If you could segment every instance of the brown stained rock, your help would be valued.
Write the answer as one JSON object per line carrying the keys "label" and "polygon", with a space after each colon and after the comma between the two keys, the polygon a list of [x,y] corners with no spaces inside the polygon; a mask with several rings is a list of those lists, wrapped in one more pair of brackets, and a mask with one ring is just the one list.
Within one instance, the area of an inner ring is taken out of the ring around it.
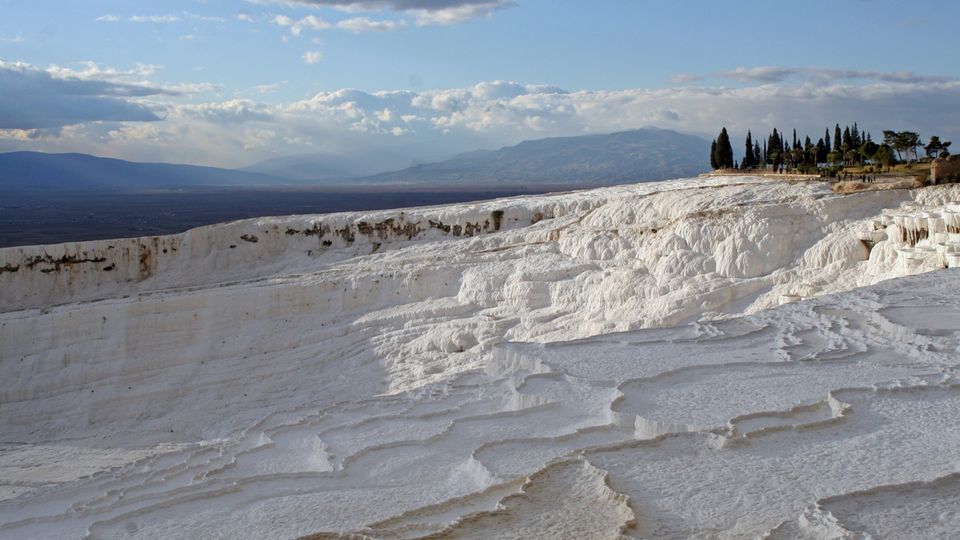
{"label": "brown stained rock", "polygon": [[[54,266],[54,270],[59,271],[62,267],[85,263],[98,263],[107,261],[104,257],[90,257],[85,254],[79,255],[64,255],[59,258],[55,258],[49,255],[38,255],[26,258],[24,264],[28,270],[40,264],[50,264]],[[8,271],[16,271],[16,269],[10,269],[11,264],[1,269],[0,267],[0,272],[4,271],[4,268]],[[20,268],[18,264],[16,268]]]}
{"label": "brown stained rock", "polygon": [[352,227],[349,225],[341,229],[336,230],[335,233],[343,238],[347,243],[351,243],[355,241],[355,234]]}
{"label": "brown stained rock", "polygon": [[914,247],[921,240],[929,238],[929,231],[923,228],[909,231],[900,226],[901,242],[905,243],[911,247]]}
{"label": "brown stained rock", "polygon": [[142,244],[140,245],[139,266],[139,276],[140,280],[148,278],[152,273],[153,255],[151,249],[147,246]]}
{"label": "brown stained rock", "polygon": [[394,234],[399,236],[401,234],[407,237],[407,239],[411,239],[416,236],[419,232],[418,227],[413,223],[407,223],[403,226],[394,229]]}
{"label": "brown stained rock", "polygon": [[451,226],[443,224],[443,223],[438,221],[436,222],[432,220],[428,220],[429,225],[433,228],[439,229],[448,234],[451,230]]}
{"label": "brown stained rock", "polygon": [[330,233],[330,227],[319,222],[315,222],[309,229],[302,231],[305,236],[315,236],[322,237]]}
{"label": "brown stained rock", "polygon": [[[321,238],[331,233],[342,238],[348,244],[355,242],[357,234],[365,236],[373,245],[382,245],[383,241],[395,238],[413,239],[425,230],[416,223],[406,221],[402,212],[399,218],[388,218],[376,223],[361,221],[335,229],[316,221],[310,227],[302,230],[291,227],[285,229],[284,234],[291,236],[299,234]],[[481,223],[473,223],[459,224],[451,226],[439,221],[428,220],[429,228],[436,229],[455,236],[473,236],[487,230],[499,230],[503,216],[503,211],[493,211],[490,218]],[[259,240],[255,235],[245,234],[240,237],[244,241],[255,243]],[[333,241],[323,240],[319,243],[325,247],[333,246]],[[545,216],[538,212],[534,217],[534,222],[539,221]]]}

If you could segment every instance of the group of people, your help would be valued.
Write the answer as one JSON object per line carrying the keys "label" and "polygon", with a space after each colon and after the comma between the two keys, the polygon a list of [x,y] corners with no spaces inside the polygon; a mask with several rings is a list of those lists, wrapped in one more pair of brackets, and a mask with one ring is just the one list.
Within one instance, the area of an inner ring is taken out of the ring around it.
{"label": "group of people", "polygon": [[869,183],[874,183],[876,179],[876,175],[867,175],[865,174],[855,175],[851,173],[844,173],[840,179],[841,180],[855,180],[859,179],[860,182]]}

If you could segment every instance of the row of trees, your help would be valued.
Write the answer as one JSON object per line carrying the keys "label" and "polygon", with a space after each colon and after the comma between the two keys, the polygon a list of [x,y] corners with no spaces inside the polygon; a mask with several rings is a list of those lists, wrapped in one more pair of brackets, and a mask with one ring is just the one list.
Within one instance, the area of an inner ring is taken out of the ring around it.
{"label": "row of trees", "polygon": [[889,167],[909,156],[912,151],[914,161],[920,159],[918,150],[922,147],[928,158],[945,157],[949,154],[950,141],[941,141],[938,136],[931,136],[927,144],[923,144],[918,133],[909,131],[883,131],[883,139],[881,143],[874,142],[870,133],[862,130],[855,123],[842,129],[836,123],[832,138],[830,128],[825,129],[824,135],[815,144],[808,135],[801,141],[794,128],[790,140],[775,128],[764,140],[754,140],[751,131],[747,132],[741,162],[735,161],[729,135],[724,127],[712,144],[710,157],[713,170],[727,168],[789,170],[801,172],[815,172],[823,168],[861,165],[868,163]]}

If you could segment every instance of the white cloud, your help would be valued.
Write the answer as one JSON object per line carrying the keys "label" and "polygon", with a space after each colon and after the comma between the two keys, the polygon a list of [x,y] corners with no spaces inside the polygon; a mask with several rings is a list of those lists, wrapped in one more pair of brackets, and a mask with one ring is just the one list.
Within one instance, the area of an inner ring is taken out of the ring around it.
{"label": "white cloud", "polygon": [[160,84],[152,82],[150,78],[156,75],[162,66],[151,64],[137,63],[133,69],[125,70],[101,66],[95,62],[89,61],[83,61],[75,63],[82,69],[75,69],[54,65],[49,66],[46,71],[57,78],[66,79],[71,78],[83,80],[102,81],[145,87],[156,88],[162,93],[170,95],[191,95],[203,93],[217,93],[223,90],[223,86],[207,82],[193,83]]}
{"label": "white cloud", "polygon": [[340,29],[357,33],[371,31],[393,31],[405,26],[405,22],[388,20],[378,21],[363,17],[356,17],[343,20],[333,23],[328,22],[314,15],[309,15],[300,19],[296,19],[283,15],[277,15],[270,21],[275,25],[288,28],[293,36],[300,36],[304,30],[312,30],[319,31],[331,29]]}
{"label": "white cloud", "polygon": [[121,70],[109,67],[103,67],[92,61],[75,62],[83,69],[76,70],[71,68],[52,65],[46,70],[58,78],[76,78],[88,80],[98,79],[116,82],[135,83],[143,82],[147,78],[154,75],[162,66],[151,64],[137,63],[133,69]]}
{"label": "white cloud", "polygon": [[408,10],[414,17],[418,26],[459,24],[475,18],[492,16],[493,11],[514,5],[514,2],[494,1],[487,2],[467,3],[447,7],[442,9],[414,9]]}
{"label": "white cloud", "polygon": [[358,33],[360,32],[377,31],[381,32],[388,31],[394,31],[406,25],[403,21],[396,21],[388,20],[378,21],[363,17],[355,17],[340,21],[335,24],[337,28]]}
{"label": "white cloud", "polygon": [[106,14],[96,18],[96,21],[105,22],[119,22],[148,23],[161,24],[177,22],[183,19],[204,22],[226,22],[225,18],[218,16],[211,16],[198,14],[187,11],[183,11],[182,17],[174,14],[154,15],[137,15],[123,16],[112,14]]}
{"label": "white cloud", "polygon": [[475,18],[489,16],[495,11],[517,5],[513,0],[246,0],[251,4],[275,4],[289,6],[329,7],[348,12],[389,10],[411,14],[418,26],[441,24],[445,25],[462,23]]}
{"label": "white cloud", "polygon": [[217,124],[232,124],[259,121],[266,121],[272,119],[272,113],[270,107],[250,100],[240,99],[233,99],[222,102],[181,105],[174,106],[170,111],[172,115],[191,118]]}
{"label": "white cloud", "polygon": [[240,21],[247,22],[254,22],[254,18],[250,15],[249,14],[244,12],[241,12],[236,14],[236,19]]}
{"label": "white cloud", "polygon": [[145,16],[134,15],[128,18],[128,21],[138,23],[166,23],[175,22],[180,20],[179,16],[173,15]]}
{"label": "white cloud", "polygon": [[298,20],[284,15],[278,15],[272,19],[273,24],[283,27],[289,27],[292,34],[296,36],[300,35],[304,29],[320,30],[324,30],[332,27],[332,25],[316,16],[310,15]]}
{"label": "white cloud", "polygon": [[322,58],[322,52],[318,51],[306,51],[302,56],[303,61],[308,64],[312,65],[320,62]]}
{"label": "white cloud", "polygon": [[192,96],[199,94],[217,94],[223,91],[223,85],[206,82],[198,83],[186,83],[164,84],[159,87],[179,95]]}

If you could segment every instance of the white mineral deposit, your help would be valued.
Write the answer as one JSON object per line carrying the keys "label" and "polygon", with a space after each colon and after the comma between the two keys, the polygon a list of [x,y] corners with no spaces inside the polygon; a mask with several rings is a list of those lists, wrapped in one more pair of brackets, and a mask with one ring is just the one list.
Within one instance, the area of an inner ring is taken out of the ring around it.
{"label": "white mineral deposit", "polygon": [[955,536],[960,528],[960,268],[960,186],[834,194],[824,182],[786,183],[767,178],[729,176],[668,181],[437,207],[255,219],[197,228],[180,235],[0,249],[0,539],[101,538],[919,538]]}

